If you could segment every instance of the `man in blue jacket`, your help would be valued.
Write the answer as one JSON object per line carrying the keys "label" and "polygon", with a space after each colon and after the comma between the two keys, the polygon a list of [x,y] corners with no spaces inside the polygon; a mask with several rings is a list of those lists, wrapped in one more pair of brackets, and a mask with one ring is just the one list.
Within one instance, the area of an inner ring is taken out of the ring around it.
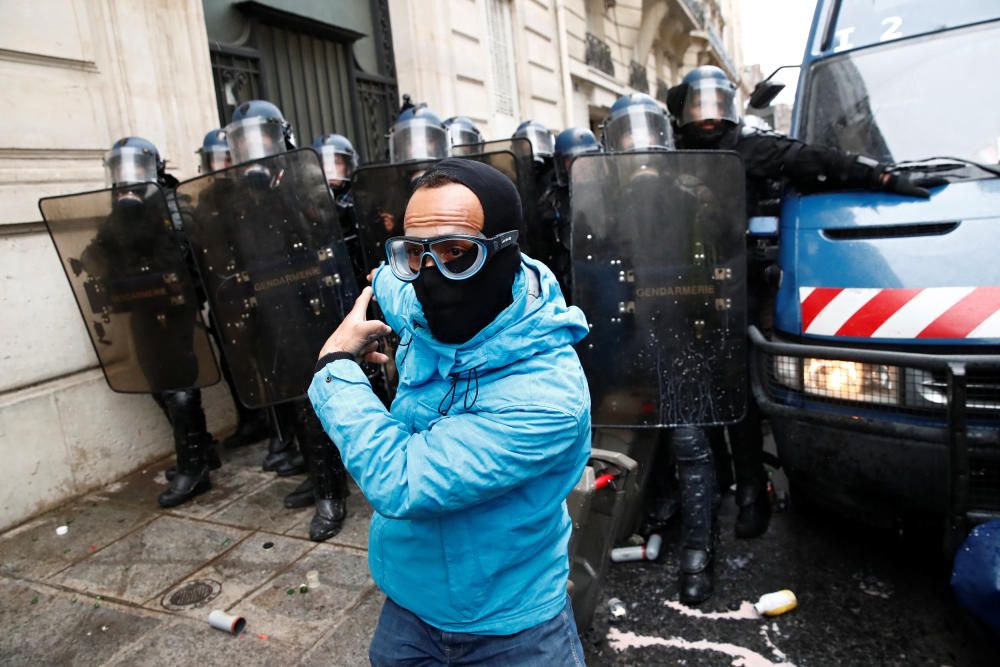
{"label": "man in blue jacket", "polygon": [[[374,273],[374,293],[389,325],[364,317],[373,289],[366,288],[348,317],[324,345],[308,395],[325,429],[339,448],[347,468],[375,509],[369,540],[369,563],[373,578],[388,597],[369,651],[372,664],[583,665],[583,656],[566,591],[569,568],[567,549],[571,525],[564,500],[581,476],[590,454],[590,398],[586,379],[573,347],[589,330],[582,311],[567,306],[554,275],[541,263],[521,254],[516,243],[522,215],[519,196],[510,181],[495,169],[474,161],[447,158],[419,179],[406,209],[403,235],[386,243],[389,262]],[[391,329],[400,334],[398,392],[389,412],[379,403],[356,359],[386,363],[373,340]]]}

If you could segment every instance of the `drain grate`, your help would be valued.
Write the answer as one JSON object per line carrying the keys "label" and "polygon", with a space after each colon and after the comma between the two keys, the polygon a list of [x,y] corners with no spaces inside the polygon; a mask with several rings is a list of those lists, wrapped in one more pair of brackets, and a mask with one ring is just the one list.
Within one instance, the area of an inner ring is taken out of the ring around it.
{"label": "drain grate", "polygon": [[211,580],[198,580],[183,584],[182,586],[166,593],[161,601],[162,607],[172,610],[179,610],[198,606],[217,597],[221,591],[221,583]]}

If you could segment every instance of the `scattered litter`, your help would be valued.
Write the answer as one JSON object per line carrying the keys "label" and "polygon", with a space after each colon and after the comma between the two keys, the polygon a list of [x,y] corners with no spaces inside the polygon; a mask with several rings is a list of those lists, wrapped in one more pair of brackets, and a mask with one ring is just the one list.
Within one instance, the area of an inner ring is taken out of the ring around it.
{"label": "scattered litter", "polygon": [[263,549],[269,549],[273,548],[274,544],[273,542],[268,541],[263,544]]}
{"label": "scattered litter", "polygon": [[107,632],[108,630],[108,626],[106,625],[102,625],[101,628],[100,628],[102,632]]}
{"label": "scattered litter", "polygon": [[623,602],[617,598],[610,598],[607,603],[610,614],[610,618],[611,622],[616,622],[627,617],[627,611]]}
{"label": "scattered litter", "polygon": [[33,605],[37,604],[39,600],[40,599],[36,596],[32,598],[31,603]]}
{"label": "scattered litter", "polygon": [[742,554],[738,555],[730,556],[726,558],[726,565],[731,568],[741,570],[746,568],[752,560],[752,556],[749,554]]}
{"label": "scattered litter", "polygon": [[269,638],[269,636],[261,633],[256,635],[258,639],[263,640],[268,640]]}
{"label": "scattered litter", "polygon": [[662,543],[661,535],[653,533],[649,538],[645,545],[637,546],[618,547],[611,550],[611,560],[614,562],[626,562],[644,560],[657,560]]}
{"label": "scattered litter", "polygon": [[97,548],[96,545],[90,545],[89,549],[92,551],[96,551]]}
{"label": "scattered litter", "polygon": [[295,588],[289,588],[286,592],[287,595],[291,596],[295,594],[296,590]]}
{"label": "scattered litter", "polygon": [[66,525],[61,525],[56,528],[56,533],[58,536],[62,536],[67,534],[68,532],[68,526]]}
{"label": "scattered litter", "polygon": [[234,636],[241,635],[247,623],[243,617],[225,612],[221,610],[212,610],[208,616],[208,622],[213,628],[227,632]]}
{"label": "scattered litter", "polygon": [[229,545],[231,543],[231,539],[229,538],[225,538],[220,545],[224,547]]}
{"label": "scattered litter", "polygon": [[883,599],[890,599],[893,593],[893,587],[889,584],[880,580],[874,576],[864,576],[860,574],[855,574],[853,578],[859,582],[859,589],[865,594]]}
{"label": "scattered litter", "polygon": [[101,606],[102,605],[98,602],[96,602],[93,604],[93,608],[96,609],[100,608]]}
{"label": "scattered litter", "polygon": [[315,589],[320,587],[320,581],[319,574],[318,570],[311,570],[306,573],[306,577],[307,583],[309,589]]}
{"label": "scattered litter", "polygon": [[783,614],[796,608],[797,606],[797,600],[795,594],[787,589],[763,595],[754,606],[757,612],[762,615],[769,616],[775,616]]}
{"label": "scattered litter", "polygon": [[66,548],[65,550],[64,548],[63,554],[65,554],[70,553],[71,549],[70,548]]}
{"label": "scattered litter", "polygon": [[298,591],[300,594],[304,594],[309,592],[309,586],[303,583],[299,585]]}

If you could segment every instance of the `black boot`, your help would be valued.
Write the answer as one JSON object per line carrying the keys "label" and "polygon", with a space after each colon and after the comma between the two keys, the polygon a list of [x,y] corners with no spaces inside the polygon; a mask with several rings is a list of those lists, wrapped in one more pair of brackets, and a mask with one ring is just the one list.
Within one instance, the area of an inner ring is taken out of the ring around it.
{"label": "black boot", "polygon": [[681,602],[690,605],[701,603],[709,598],[714,590],[715,497],[716,493],[715,471],[710,444],[704,429],[696,427],[678,427],[671,432],[671,446],[677,465],[680,491],[682,548],[678,588]]}
{"label": "black boot", "polygon": [[683,548],[681,555],[678,586],[680,601],[687,606],[696,605],[710,598],[714,591],[714,549]]}
{"label": "black boot", "polygon": [[737,488],[735,501],[738,507],[738,513],[735,525],[735,534],[738,539],[757,537],[765,533],[768,527],[771,513],[770,501],[767,492],[768,477],[763,462],[763,439],[760,420],[760,411],[752,400],[748,404],[747,414],[742,421],[730,427],[730,437]]}
{"label": "black boot", "polygon": [[[217,443],[213,438],[211,443],[207,449],[207,459],[209,470],[216,470],[221,468],[222,463],[216,448]],[[170,466],[165,471],[165,476],[168,482],[173,480],[177,473],[177,469],[176,466]]]}
{"label": "black boot", "polygon": [[174,433],[177,462],[176,473],[170,481],[170,487],[159,495],[158,500],[160,506],[166,508],[177,506],[210,489],[208,453],[213,443],[211,436],[205,429],[205,420],[201,405],[201,399],[199,390],[165,392],[164,396]]}
{"label": "black boot", "polygon": [[337,449],[326,435],[309,404],[305,403],[298,411],[297,434],[304,451],[308,451],[309,473],[314,485],[315,513],[310,523],[309,534],[311,540],[319,542],[332,538],[340,532],[346,515],[346,505],[345,500],[347,495],[346,472]]}
{"label": "black boot", "polygon": [[224,439],[223,444],[224,449],[234,449],[259,442],[269,437],[271,431],[265,410],[248,410],[237,403],[239,409],[239,418],[236,430]]}
{"label": "black boot", "polygon": [[299,486],[285,497],[284,502],[284,506],[289,509],[294,509],[306,507],[314,504],[315,500],[315,493],[313,481],[311,477],[307,477]]}
{"label": "black boot", "polygon": [[262,467],[264,471],[271,472],[283,471],[278,474],[282,476],[303,472],[305,468],[300,456],[295,446],[295,424],[296,420],[294,407],[287,404],[282,404],[274,407],[273,412],[274,420],[273,429],[275,434],[268,442],[268,453],[263,460]]}

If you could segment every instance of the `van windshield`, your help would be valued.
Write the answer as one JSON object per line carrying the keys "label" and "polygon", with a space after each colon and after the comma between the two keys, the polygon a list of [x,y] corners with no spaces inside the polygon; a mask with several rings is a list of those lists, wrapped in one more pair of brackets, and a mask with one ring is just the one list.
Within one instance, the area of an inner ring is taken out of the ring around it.
{"label": "van windshield", "polygon": [[1000,91],[989,72],[1000,59],[1000,21],[884,45],[820,60],[813,65],[805,93],[800,137],[806,142],[870,156],[884,162],[918,160],[933,156],[950,156],[996,165],[1000,159]]}
{"label": "van windshield", "polygon": [[972,24],[1000,18],[1000,4],[995,0],[841,0],[836,18],[826,46],[835,52]]}

